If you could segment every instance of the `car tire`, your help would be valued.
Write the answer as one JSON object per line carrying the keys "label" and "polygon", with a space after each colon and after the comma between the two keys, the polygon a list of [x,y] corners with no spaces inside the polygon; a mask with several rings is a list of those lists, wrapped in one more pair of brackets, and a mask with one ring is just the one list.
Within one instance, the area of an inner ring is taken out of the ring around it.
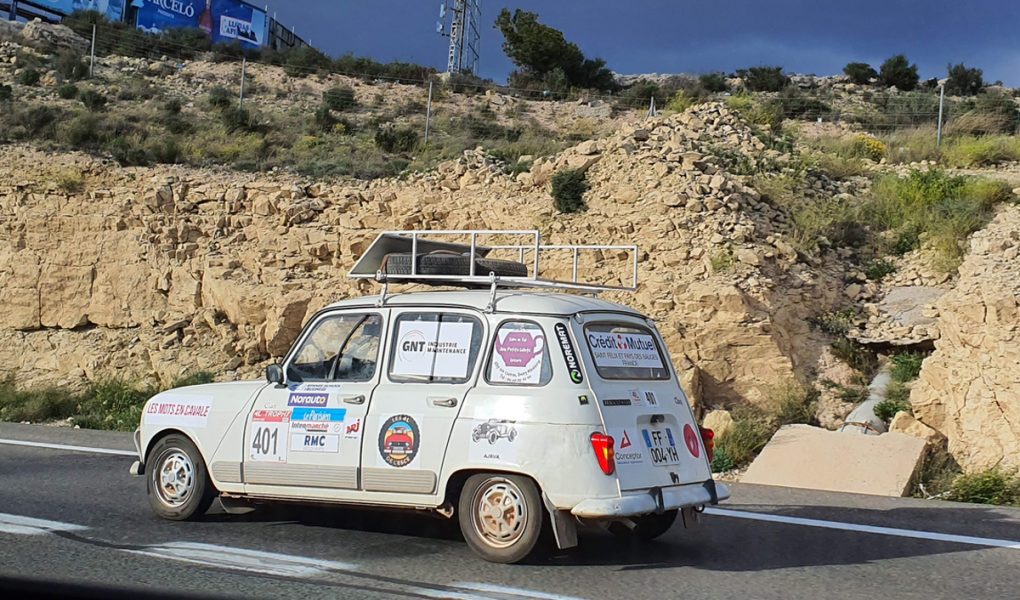
{"label": "car tire", "polygon": [[669,531],[675,522],[680,510],[674,509],[658,514],[651,514],[631,518],[634,524],[633,528],[624,527],[622,523],[618,523],[619,527],[610,527],[610,531],[619,537],[632,538],[644,541],[649,541],[659,537]]}
{"label": "car tire", "polygon": [[156,442],[149,454],[146,467],[147,475],[147,488],[150,504],[154,512],[162,518],[170,520],[194,520],[204,515],[217,495],[209,478],[205,463],[199,451],[191,440],[181,434],[170,434]]}
{"label": "car tire", "polygon": [[508,564],[520,562],[533,553],[540,539],[545,518],[545,510],[537,487],[532,480],[523,476],[491,473],[471,476],[464,484],[458,502],[459,523],[462,534],[471,549],[487,561]]}
{"label": "car tire", "polygon": [[[416,258],[416,273],[422,275],[437,275],[466,276],[470,274],[471,261],[469,256],[450,253],[419,254]],[[483,258],[475,258],[475,272],[477,276],[488,276],[490,272],[502,277],[528,277],[528,266],[520,262]],[[381,269],[385,274],[402,275],[411,275],[411,255],[407,253],[391,253],[386,256]]]}
{"label": "car tire", "polygon": [[498,440],[500,436],[497,431],[494,430],[489,432],[488,437],[488,441],[490,445],[494,445]]}

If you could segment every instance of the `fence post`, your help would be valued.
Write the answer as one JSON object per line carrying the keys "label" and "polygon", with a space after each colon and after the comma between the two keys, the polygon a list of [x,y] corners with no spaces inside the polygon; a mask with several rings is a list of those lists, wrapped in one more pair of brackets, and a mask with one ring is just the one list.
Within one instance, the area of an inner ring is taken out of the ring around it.
{"label": "fence post", "polygon": [[242,56],[242,65],[240,86],[239,101],[239,108],[243,109],[244,95],[245,82],[246,76],[246,57]]}
{"label": "fence post", "polygon": [[944,83],[940,85],[940,91],[939,106],[937,130],[937,146],[941,146],[942,137],[943,117],[944,97],[945,93]]}
{"label": "fence post", "polygon": [[90,79],[94,77],[95,54],[96,50],[96,46],[97,24],[93,22],[91,45],[90,50],[90,54],[89,75]]}
{"label": "fence post", "polygon": [[655,104],[655,99],[653,95],[650,99],[650,104],[648,112],[648,117],[653,117],[657,115],[657,112]]}
{"label": "fence post", "polygon": [[427,105],[427,109],[425,129],[424,140],[424,144],[427,148],[429,138],[432,109],[433,90],[434,80],[430,78]]}

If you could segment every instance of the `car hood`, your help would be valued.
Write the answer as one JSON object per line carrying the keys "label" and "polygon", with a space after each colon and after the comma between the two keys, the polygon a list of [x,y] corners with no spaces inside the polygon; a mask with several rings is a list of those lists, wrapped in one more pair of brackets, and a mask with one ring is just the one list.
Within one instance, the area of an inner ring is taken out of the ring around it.
{"label": "car hood", "polygon": [[160,393],[153,399],[174,396],[200,396],[206,398],[211,397],[215,403],[232,402],[244,403],[268,384],[263,380],[248,381],[213,383],[174,388]]}

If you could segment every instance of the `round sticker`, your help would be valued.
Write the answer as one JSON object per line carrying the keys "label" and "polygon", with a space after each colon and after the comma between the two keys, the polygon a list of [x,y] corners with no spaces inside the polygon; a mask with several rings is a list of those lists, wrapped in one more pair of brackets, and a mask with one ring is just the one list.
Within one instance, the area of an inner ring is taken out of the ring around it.
{"label": "round sticker", "polygon": [[417,453],[420,441],[420,430],[415,420],[410,415],[395,415],[385,421],[379,433],[378,445],[381,457],[390,465],[396,467],[403,467],[412,462]]}
{"label": "round sticker", "polygon": [[690,424],[686,424],[683,431],[685,443],[691,454],[697,459],[700,455],[700,444],[696,433]]}

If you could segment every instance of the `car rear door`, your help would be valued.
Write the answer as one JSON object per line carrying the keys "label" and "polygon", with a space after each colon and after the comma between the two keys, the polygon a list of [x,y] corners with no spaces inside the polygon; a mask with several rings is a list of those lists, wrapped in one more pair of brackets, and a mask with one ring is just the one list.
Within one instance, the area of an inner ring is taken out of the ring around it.
{"label": "car rear door", "polygon": [[586,348],[581,351],[606,432],[615,440],[615,458],[621,491],[704,482],[712,477],[698,425],[672,368],[660,337],[643,319],[626,315],[585,315],[581,323],[573,321],[574,333]]}

